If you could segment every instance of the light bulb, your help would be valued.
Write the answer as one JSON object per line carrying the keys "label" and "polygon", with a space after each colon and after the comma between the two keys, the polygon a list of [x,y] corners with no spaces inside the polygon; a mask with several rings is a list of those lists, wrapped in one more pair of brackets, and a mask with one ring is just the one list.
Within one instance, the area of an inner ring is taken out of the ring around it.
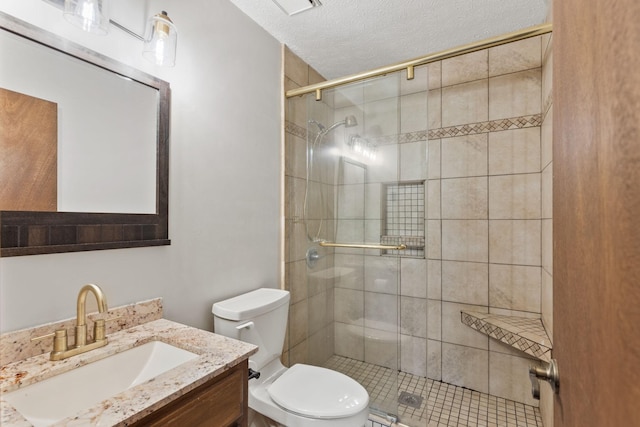
{"label": "light bulb", "polygon": [[172,66],[175,64],[175,59],[177,43],[177,32],[175,26],[164,11],[150,18],[147,28],[143,53],[144,57],[157,65]]}

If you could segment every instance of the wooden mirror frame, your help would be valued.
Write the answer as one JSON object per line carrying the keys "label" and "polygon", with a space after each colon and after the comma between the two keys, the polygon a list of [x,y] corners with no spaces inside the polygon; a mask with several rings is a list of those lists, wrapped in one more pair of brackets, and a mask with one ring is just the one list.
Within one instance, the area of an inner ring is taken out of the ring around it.
{"label": "wooden mirror frame", "polygon": [[94,65],[156,89],[159,93],[156,168],[156,214],[114,213],[50,212],[15,211],[0,211],[0,257],[139,247],[169,245],[168,230],[168,197],[170,90],[169,83],[114,60],[4,13],[0,12],[0,29]]}

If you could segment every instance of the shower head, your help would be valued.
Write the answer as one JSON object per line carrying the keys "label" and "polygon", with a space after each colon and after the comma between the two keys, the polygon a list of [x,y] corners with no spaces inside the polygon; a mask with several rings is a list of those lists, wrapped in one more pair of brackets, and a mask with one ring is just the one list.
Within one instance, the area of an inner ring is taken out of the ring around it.
{"label": "shower head", "polygon": [[320,131],[320,135],[324,135],[332,130],[342,125],[346,127],[352,127],[357,126],[358,123],[356,117],[353,115],[347,115],[344,120],[337,122],[333,124],[327,128],[326,126],[314,119],[308,120],[308,123],[316,125]]}
{"label": "shower head", "polygon": [[347,115],[344,121],[345,127],[352,127],[357,126],[358,123],[356,117],[352,115],[349,115],[348,117]]}
{"label": "shower head", "polygon": [[309,122],[307,123],[311,124],[315,124],[322,133],[326,128],[323,124],[314,119],[311,119],[307,121]]}
{"label": "shower head", "polygon": [[[344,120],[335,123],[325,129],[321,129],[321,134],[326,134],[332,130],[338,127],[343,125],[348,128],[348,127],[352,127],[357,126],[358,123],[356,117],[352,115],[348,115],[350,116],[346,116]],[[320,124],[317,125],[320,127]]]}

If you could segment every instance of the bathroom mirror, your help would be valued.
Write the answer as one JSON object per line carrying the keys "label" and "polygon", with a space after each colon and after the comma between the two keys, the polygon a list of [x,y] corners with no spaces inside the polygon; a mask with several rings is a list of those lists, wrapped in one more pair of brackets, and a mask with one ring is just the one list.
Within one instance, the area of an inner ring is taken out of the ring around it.
{"label": "bathroom mirror", "polygon": [[[21,147],[23,157],[14,157],[16,150],[1,152],[5,175],[0,170],[0,187],[13,187],[21,201],[15,202],[3,193],[0,202],[0,257],[148,246],[168,245],[168,169],[170,90],[168,83],[10,16],[0,12],[0,47],[3,57],[3,65],[0,71],[0,127],[1,149]],[[19,173],[31,168],[35,171],[22,180],[16,173],[7,174],[10,156]],[[49,159],[50,167],[41,167],[43,158]],[[13,138],[13,145],[4,144]]]}

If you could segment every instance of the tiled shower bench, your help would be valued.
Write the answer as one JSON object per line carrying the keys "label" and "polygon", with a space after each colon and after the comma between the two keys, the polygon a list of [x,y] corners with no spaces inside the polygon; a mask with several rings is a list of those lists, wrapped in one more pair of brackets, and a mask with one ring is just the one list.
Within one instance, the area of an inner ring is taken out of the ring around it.
{"label": "tiled shower bench", "polygon": [[461,319],[462,323],[488,336],[546,362],[550,362],[551,358],[552,343],[547,334],[542,323],[541,319],[499,315],[463,310],[461,312]]}

